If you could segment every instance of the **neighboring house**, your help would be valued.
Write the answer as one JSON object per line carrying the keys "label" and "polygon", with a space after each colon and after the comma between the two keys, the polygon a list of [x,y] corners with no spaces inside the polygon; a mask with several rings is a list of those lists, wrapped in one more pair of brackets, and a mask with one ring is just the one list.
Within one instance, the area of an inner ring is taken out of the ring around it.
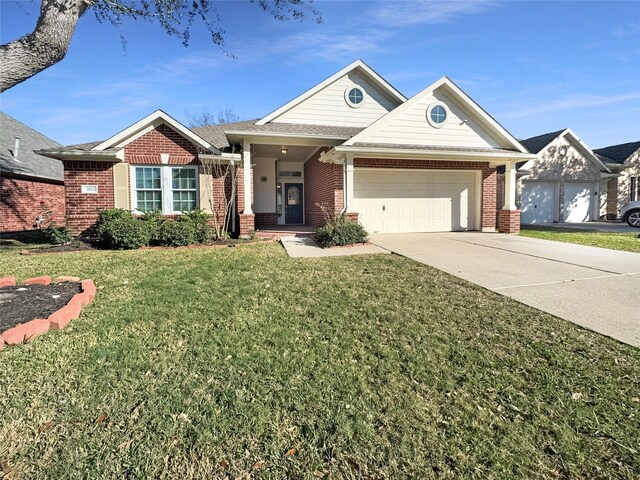
{"label": "neighboring house", "polygon": [[[517,176],[516,203],[521,211],[521,224],[536,224],[558,222],[584,222],[597,220],[606,213],[607,183],[610,171],[584,142],[570,129],[559,130],[519,141],[532,153],[536,155],[535,159],[518,165]],[[500,177],[499,182],[499,199],[501,192]]]}
{"label": "neighboring house", "polygon": [[606,212],[608,219],[616,219],[622,206],[626,203],[630,201],[640,200],[640,141],[616,145],[594,150],[599,157],[608,167],[616,175],[609,178],[607,190],[608,198]]}
{"label": "neighboring house", "polygon": [[[140,211],[160,209],[165,215],[178,215],[182,210],[200,207],[210,211],[210,195],[219,198],[229,185],[203,167],[202,163],[231,162],[237,163],[237,219],[241,236],[254,230],[279,225],[322,225],[323,219],[321,207],[359,219],[369,232],[416,232],[466,230],[518,232],[521,218],[515,204],[515,164],[535,158],[520,143],[446,76],[408,99],[362,61],[358,60],[259,120],[189,129],[159,110],[104,141],[39,152],[64,163],[68,224],[76,235],[90,230],[100,209],[119,207]],[[506,166],[506,199],[496,215],[496,166]]]}
{"label": "neighboring house", "polygon": [[63,169],[60,162],[34,153],[34,150],[57,148],[61,145],[4,113],[0,112],[0,233],[32,230],[36,228],[36,218],[44,211],[49,210],[63,225],[65,212],[63,177]]}

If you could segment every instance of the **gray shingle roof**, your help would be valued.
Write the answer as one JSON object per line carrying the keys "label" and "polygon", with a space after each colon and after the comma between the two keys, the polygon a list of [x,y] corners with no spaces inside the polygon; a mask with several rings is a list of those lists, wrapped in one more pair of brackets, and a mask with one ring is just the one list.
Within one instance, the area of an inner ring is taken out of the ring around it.
{"label": "gray shingle roof", "polygon": [[523,140],[519,140],[522,145],[531,153],[537,154],[562,133],[567,129],[563,129],[558,131],[554,132],[547,133],[533,137]]}
{"label": "gray shingle roof", "polygon": [[229,146],[224,132],[231,132],[264,133],[290,135],[331,136],[349,138],[363,130],[363,128],[357,127],[348,127],[324,125],[299,124],[283,123],[269,123],[265,125],[255,125],[256,119],[247,121],[193,128],[191,130],[205,139],[216,147],[221,148]]}
{"label": "gray shingle roof", "polygon": [[594,150],[595,153],[606,158],[602,159],[604,163],[608,163],[623,164],[636,150],[640,149],[640,141],[610,146]]}
{"label": "gray shingle roof", "polygon": [[[0,171],[19,175],[59,181],[63,181],[64,177],[62,162],[35,154],[34,150],[62,147],[60,144],[4,113],[0,111]],[[13,158],[16,136],[20,137],[18,159]]]}

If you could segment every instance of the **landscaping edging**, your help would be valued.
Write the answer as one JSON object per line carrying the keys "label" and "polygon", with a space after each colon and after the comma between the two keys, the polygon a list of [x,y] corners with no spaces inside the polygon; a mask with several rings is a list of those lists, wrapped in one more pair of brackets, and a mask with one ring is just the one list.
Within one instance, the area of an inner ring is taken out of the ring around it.
{"label": "landscaping edging", "polygon": [[[70,282],[81,282],[81,292],[73,296],[66,305],[53,313],[46,319],[38,318],[17,325],[5,331],[0,334],[0,351],[7,345],[14,345],[23,343],[50,330],[63,330],[73,319],[77,319],[83,307],[92,302],[96,294],[96,287],[92,280],[84,280],[80,281],[79,277],[60,276],[55,278],[55,283]],[[51,277],[47,276],[28,278],[20,285],[48,285],[52,283]],[[17,286],[15,277],[0,277],[0,287]]]}

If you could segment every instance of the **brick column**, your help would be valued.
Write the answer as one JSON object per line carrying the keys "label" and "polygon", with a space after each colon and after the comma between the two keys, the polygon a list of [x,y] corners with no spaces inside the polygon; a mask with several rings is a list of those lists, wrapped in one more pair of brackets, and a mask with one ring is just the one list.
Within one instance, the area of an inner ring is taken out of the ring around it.
{"label": "brick column", "polygon": [[498,218],[498,229],[500,233],[512,234],[516,234],[520,232],[520,210],[503,210],[505,209],[499,211]]}
{"label": "brick column", "polygon": [[239,223],[240,221],[239,229],[239,233],[241,237],[247,237],[251,235],[255,230],[255,214],[245,214],[241,213],[239,216]]}

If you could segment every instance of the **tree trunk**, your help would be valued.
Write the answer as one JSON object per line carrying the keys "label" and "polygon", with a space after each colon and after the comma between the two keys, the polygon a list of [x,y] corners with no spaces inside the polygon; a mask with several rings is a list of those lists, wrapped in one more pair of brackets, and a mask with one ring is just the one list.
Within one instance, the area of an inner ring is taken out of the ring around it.
{"label": "tree trunk", "polygon": [[71,39],[79,19],[91,5],[94,0],[42,0],[39,19],[33,32],[11,42],[0,46],[0,92],[3,92],[62,60],[67,53]]}

